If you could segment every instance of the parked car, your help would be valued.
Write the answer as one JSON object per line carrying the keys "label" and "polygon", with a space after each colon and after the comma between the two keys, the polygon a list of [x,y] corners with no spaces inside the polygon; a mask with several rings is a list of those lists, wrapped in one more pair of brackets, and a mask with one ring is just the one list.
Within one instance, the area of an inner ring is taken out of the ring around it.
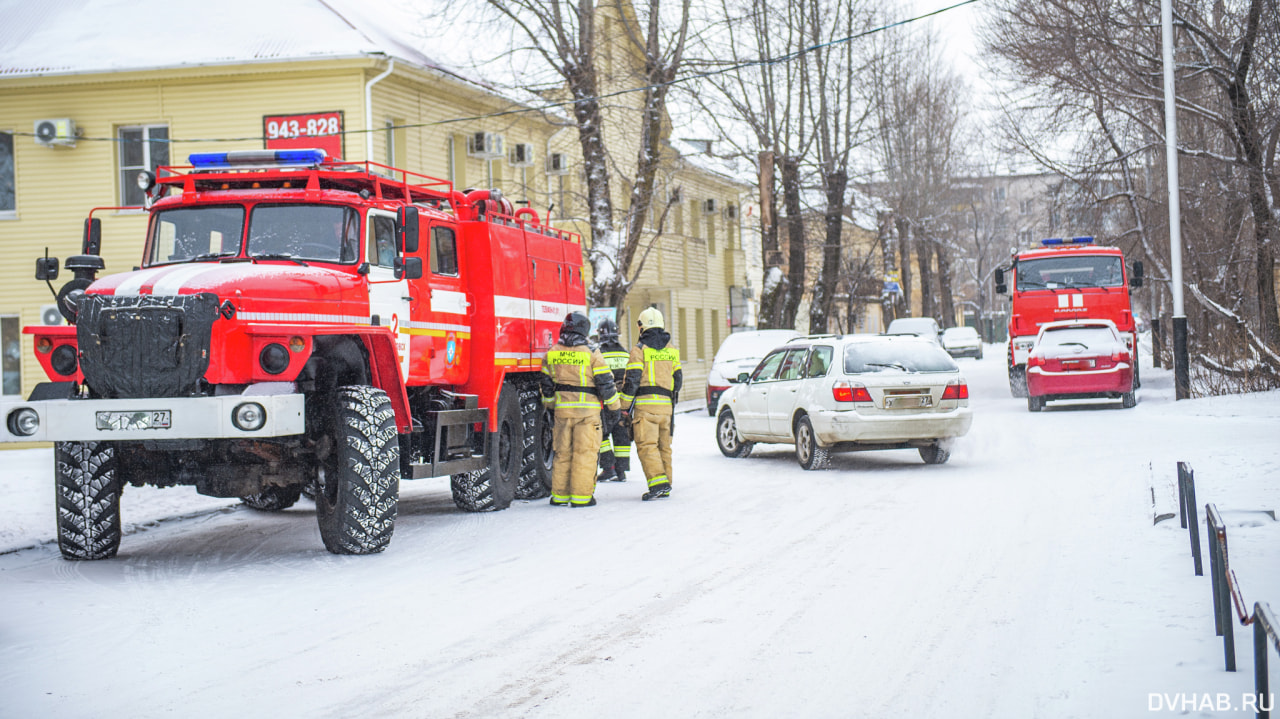
{"label": "parked car", "polygon": [[973,357],[977,359],[983,359],[983,345],[982,340],[975,328],[967,326],[944,329],[941,339],[942,347],[953,357]]}
{"label": "parked car", "polygon": [[1042,410],[1049,401],[1066,399],[1099,398],[1121,399],[1123,408],[1136,406],[1135,377],[1132,355],[1113,321],[1101,319],[1050,321],[1041,327],[1027,361],[1028,410],[1035,412]]}
{"label": "parked car", "polygon": [[769,351],[799,336],[799,332],[783,329],[748,331],[730,334],[719,347],[714,357],[707,379],[706,397],[708,414],[714,417],[720,396],[730,385],[730,378],[735,378],[743,372],[750,373]]}
{"label": "parked car", "polygon": [[808,471],[825,467],[832,452],[914,447],[927,464],[943,464],[949,459],[952,440],[967,433],[972,420],[968,399],[968,387],[954,360],[935,343],[915,337],[875,335],[820,336],[801,337],[769,353],[752,373],[739,375],[720,399],[716,429],[717,444],[725,457],[738,458],[749,456],[755,443],[794,443],[799,464]]}
{"label": "parked car", "polygon": [[910,334],[927,339],[941,346],[940,338],[942,331],[936,320],[930,317],[909,317],[892,320],[885,332],[886,335]]}

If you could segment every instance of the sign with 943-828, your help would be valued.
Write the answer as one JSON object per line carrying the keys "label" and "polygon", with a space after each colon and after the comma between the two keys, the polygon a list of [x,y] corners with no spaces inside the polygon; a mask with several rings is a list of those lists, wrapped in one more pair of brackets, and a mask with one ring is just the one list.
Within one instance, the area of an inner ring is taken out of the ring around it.
{"label": "sign with 943-828", "polygon": [[268,115],[263,118],[264,147],[269,150],[286,149],[304,149],[317,148],[325,150],[329,160],[339,159],[343,156],[344,134],[343,110],[334,111],[280,115]]}

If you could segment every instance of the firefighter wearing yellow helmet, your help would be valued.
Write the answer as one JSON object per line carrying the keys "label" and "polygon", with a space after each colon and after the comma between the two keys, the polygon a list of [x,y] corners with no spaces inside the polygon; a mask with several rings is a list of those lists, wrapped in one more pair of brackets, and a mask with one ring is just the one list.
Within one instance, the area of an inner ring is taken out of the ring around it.
{"label": "firefighter wearing yellow helmet", "polygon": [[632,348],[626,369],[621,401],[630,415],[632,431],[639,458],[647,479],[648,491],[641,497],[647,501],[669,497],[672,486],[672,466],[671,437],[674,424],[673,414],[682,384],[682,373],[678,348],[671,344],[671,336],[665,329],[663,316],[658,309],[650,307],[641,312],[638,319],[640,333],[638,343]]}
{"label": "firefighter wearing yellow helmet", "polygon": [[590,331],[590,322],[583,313],[573,312],[568,315],[561,327],[559,342],[549,349],[544,359],[540,381],[543,405],[554,412],[553,441],[554,458],[550,504],[554,505],[579,507],[594,506],[595,472],[603,427],[616,422],[620,405],[612,373],[600,353],[588,346],[587,335]]}

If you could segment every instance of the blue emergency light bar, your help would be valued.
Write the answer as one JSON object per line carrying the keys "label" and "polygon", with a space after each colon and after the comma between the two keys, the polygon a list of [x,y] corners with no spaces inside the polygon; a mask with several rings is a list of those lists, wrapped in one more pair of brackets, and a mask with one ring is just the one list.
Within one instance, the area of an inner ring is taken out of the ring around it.
{"label": "blue emergency light bar", "polygon": [[1079,236],[1068,239],[1060,238],[1047,238],[1041,240],[1042,246],[1056,246],[1068,244],[1090,244],[1094,242],[1094,237],[1090,236]]}
{"label": "blue emergency light bar", "polygon": [[197,168],[223,168],[248,165],[257,166],[309,166],[324,162],[328,154],[322,149],[290,149],[288,150],[256,150],[203,153],[191,153],[188,158],[190,164]]}

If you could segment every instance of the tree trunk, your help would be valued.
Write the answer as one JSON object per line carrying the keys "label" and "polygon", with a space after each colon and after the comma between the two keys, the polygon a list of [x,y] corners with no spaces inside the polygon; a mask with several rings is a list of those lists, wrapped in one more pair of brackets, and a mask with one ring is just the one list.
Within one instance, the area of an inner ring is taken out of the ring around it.
{"label": "tree trunk", "polygon": [[848,178],[844,171],[840,170],[826,175],[826,210],[824,219],[825,239],[823,249],[823,261],[820,279],[814,289],[810,307],[809,333],[827,333],[837,287],[839,283],[842,265],[842,238],[844,199]]}
{"label": "tree trunk", "polygon": [[943,243],[936,243],[938,263],[939,307],[939,315],[938,320],[943,328],[955,326],[956,322],[956,314],[952,283],[950,256],[949,252]]}
{"label": "tree trunk", "polygon": [[911,224],[904,218],[900,216],[896,218],[898,237],[900,284],[902,292],[902,299],[900,303],[902,311],[897,317],[907,317],[912,316],[911,298],[912,290],[911,247]]}
{"label": "tree trunk", "polygon": [[783,200],[787,215],[786,222],[788,233],[788,279],[782,316],[780,324],[784,327],[794,328],[805,286],[806,266],[806,252],[801,200],[801,191],[798,158],[789,156],[782,158],[781,165]]}
{"label": "tree trunk", "polygon": [[936,307],[933,289],[933,273],[932,269],[933,251],[933,241],[925,238],[915,237],[914,241],[920,277],[921,311],[920,317],[936,317]]}

